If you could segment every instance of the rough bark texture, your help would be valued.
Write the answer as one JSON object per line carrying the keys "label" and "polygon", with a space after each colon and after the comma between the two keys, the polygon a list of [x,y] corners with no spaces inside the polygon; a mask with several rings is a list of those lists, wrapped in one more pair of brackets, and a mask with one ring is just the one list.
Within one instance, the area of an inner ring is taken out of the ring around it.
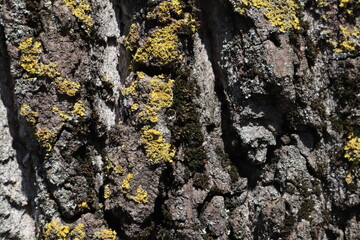
{"label": "rough bark texture", "polygon": [[360,1],[280,0],[171,0],[167,1],[151,0],[0,0],[0,239],[323,239],[360,239],[359,205],[360,201],[360,133],[359,129],[360,45]]}

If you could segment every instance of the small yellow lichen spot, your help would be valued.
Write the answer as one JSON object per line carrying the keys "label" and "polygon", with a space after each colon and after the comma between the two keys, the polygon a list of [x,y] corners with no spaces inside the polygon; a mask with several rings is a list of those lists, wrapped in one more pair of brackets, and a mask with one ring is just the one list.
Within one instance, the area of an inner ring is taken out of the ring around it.
{"label": "small yellow lichen spot", "polygon": [[136,89],[138,84],[138,80],[135,80],[135,82],[134,80],[128,88],[124,88],[121,92],[123,96],[130,95],[135,95],[136,93]]}
{"label": "small yellow lichen spot", "polygon": [[106,184],[104,187],[104,198],[106,199],[110,198],[111,194],[111,190],[109,184]]}
{"label": "small yellow lichen spot", "polygon": [[52,149],[53,144],[56,140],[57,134],[58,132],[55,130],[50,130],[46,128],[42,129],[37,130],[35,134],[36,138],[43,148],[44,147],[47,151],[51,151]]}
{"label": "small yellow lichen spot", "polygon": [[103,228],[99,230],[95,235],[95,239],[108,240],[116,240],[117,233],[111,229],[107,229]]}
{"label": "small yellow lichen spot", "polygon": [[122,188],[120,189],[126,192],[130,189],[130,183],[134,176],[132,173],[129,173],[125,178],[120,188]]}
{"label": "small yellow lichen spot", "polygon": [[79,208],[85,209],[89,209],[88,203],[85,201],[78,205]]}
{"label": "small yellow lichen spot", "polygon": [[25,118],[27,122],[34,124],[37,122],[37,119],[39,116],[37,112],[33,111],[29,105],[23,104],[20,110],[20,115],[24,117]]}
{"label": "small yellow lichen spot", "polygon": [[79,100],[79,101],[75,103],[73,109],[72,114],[74,115],[85,116],[86,111],[85,109],[85,105],[83,101],[81,100]]}
{"label": "small yellow lichen spot", "polygon": [[124,171],[123,167],[121,165],[117,165],[117,167],[116,165],[114,169],[117,174],[122,174]]}
{"label": "small yellow lichen spot", "polygon": [[142,132],[141,140],[144,145],[145,150],[147,158],[151,165],[157,164],[165,162],[170,162],[170,163],[174,160],[172,160],[175,155],[175,151],[172,147],[170,143],[167,143],[164,141],[162,133],[159,131],[154,129],[150,129],[146,126],[147,127],[143,127]]}
{"label": "small yellow lichen spot", "polygon": [[356,50],[356,49],[360,47],[360,42],[359,38],[360,34],[360,30],[356,27],[353,28],[349,27],[345,27],[341,25],[340,26],[340,42],[338,43],[334,42],[332,43],[334,47],[334,52],[338,53],[345,52],[352,52]]}
{"label": "small yellow lichen spot", "polygon": [[358,137],[353,137],[352,134],[349,138],[349,140],[345,146],[344,148],[345,152],[345,153],[344,157],[349,161],[351,162],[360,163],[360,138]]}
{"label": "small yellow lichen spot", "polygon": [[136,103],[130,106],[132,107],[131,108],[130,107],[131,111],[135,111],[139,109],[139,104]]}
{"label": "small yellow lichen spot", "polygon": [[135,24],[131,24],[129,33],[128,34],[125,39],[124,44],[127,50],[132,51],[135,49],[137,42],[139,38],[137,27],[137,25]]}
{"label": "small yellow lichen spot", "polygon": [[136,190],[137,194],[132,198],[135,202],[144,204],[148,202],[148,194],[147,192],[143,190],[141,186],[139,186]]}
{"label": "small yellow lichen spot", "polygon": [[75,96],[78,91],[79,91],[80,87],[80,83],[76,81],[72,81],[68,79],[60,78],[62,77],[57,77],[55,80],[55,82],[58,92],[62,94],[66,94],[69,96]]}
{"label": "small yellow lichen spot", "polygon": [[79,224],[70,232],[70,236],[72,240],[84,240],[86,235],[84,231],[84,224]]}

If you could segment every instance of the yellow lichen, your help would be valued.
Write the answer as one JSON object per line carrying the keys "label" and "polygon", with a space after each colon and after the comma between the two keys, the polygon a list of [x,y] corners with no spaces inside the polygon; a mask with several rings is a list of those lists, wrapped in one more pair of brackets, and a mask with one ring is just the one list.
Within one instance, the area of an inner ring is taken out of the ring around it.
{"label": "yellow lichen", "polygon": [[89,209],[89,206],[87,202],[85,201],[78,205],[79,208],[85,209]]}
{"label": "yellow lichen", "polygon": [[56,140],[57,134],[58,132],[55,130],[50,130],[46,128],[42,129],[37,130],[35,134],[36,138],[43,148],[44,147],[47,151],[51,151],[52,149],[53,144]]}
{"label": "yellow lichen", "polygon": [[344,148],[345,152],[345,153],[344,157],[349,161],[351,162],[360,163],[360,139],[359,137],[355,137],[351,135],[349,138],[349,140],[345,146]]}
{"label": "yellow lichen", "polygon": [[148,13],[147,17],[152,19],[156,19],[160,22],[165,22],[169,20],[173,19],[173,17],[178,18],[183,14],[183,10],[185,6],[180,0],[174,0],[170,1],[164,1],[159,4],[154,10]]}
{"label": "yellow lichen", "polygon": [[86,235],[84,231],[84,224],[79,224],[70,232],[70,236],[71,240],[84,240]]}
{"label": "yellow lichen", "polygon": [[99,230],[95,235],[95,239],[108,240],[116,240],[116,237],[117,233],[111,229],[107,229],[103,228]]}
{"label": "yellow lichen", "polygon": [[137,27],[137,25],[135,24],[131,24],[129,33],[128,34],[125,38],[124,42],[124,46],[125,46],[127,50],[132,51],[134,50],[136,45],[139,38]]}
{"label": "yellow lichen", "polygon": [[166,82],[160,80],[164,76],[155,76],[150,82],[150,90],[148,104],[138,115],[139,119],[143,124],[149,122],[154,123],[158,122],[158,114],[161,109],[172,106],[173,97],[173,93],[172,89],[174,81],[170,79]]}
{"label": "yellow lichen", "polygon": [[66,240],[70,232],[70,227],[65,225],[59,226],[56,220],[45,225],[42,231],[42,236],[44,240],[55,240],[53,239],[60,240]]}
{"label": "yellow lichen", "polygon": [[179,38],[177,34],[177,30],[179,29],[179,26],[175,24],[171,24],[162,28],[158,29],[148,37],[145,41],[143,48],[138,48],[136,52],[133,57],[134,61],[136,62],[145,64],[152,60],[162,65],[167,65],[175,61],[182,60],[182,55],[180,54],[179,43]]}
{"label": "yellow lichen", "polygon": [[138,82],[138,80],[135,80],[135,82],[134,80],[128,88],[124,88],[121,92],[123,96],[130,95],[134,95],[136,94],[136,90]]}
{"label": "yellow lichen", "polygon": [[106,184],[104,187],[104,198],[106,199],[110,198],[111,194],[111,190],[109,184]]}
{"label": "yellow lichen", "polygon": [[135,201],[135,202],[144,204],[148,202],[148,194],[147,192],[143,190],[141,186],[140,186],[136,189],[136,193],[138,193],[131,199]]}
{"label": "yellow lichen", "polygon": [[75,103],[73,109],[72,114],[74,115],[85,116],[86,111],[84,102],[81,100],[79,100],[79,101]]}
{"label": "yellow lichen", "polygon": [[93,21],[92,17],[90,13],[91,11],[91,7],[88,1],[86,0],[63,0],[64,4],[71,10],[73,15],[82,23],[82,26],[87,33],[89,33],[90,32],[93,25]]}
{"label": "yellow lichen", "polygon": [[41,43],[37,41],[33,41],[32,37],[22,40],[18,48],[21,52],[21,56],[19,62],[19,64],[28,74],[43,77],[41,76],[46,76],[50,78],[54,78],[60,76],[56,63],[51,62],[48,64],[44,64],[40,62],[40,55],[42,52],[41,47]]}
{"label": "yellow lichen", "polygon": [[66,94],[69,96],[75,96],[75,95],[78,91],[80,88],[80,83],[76,81],[72,81],[68,79],[64,79],[64,78],[59,77],[55,79],[55,82],[58,92],[62,94]]}
{"label": "yellow lichen", "polygon": [[121,165],[117,165],[114,167],[115,173],[120,174],[122,174],[124,171],[123,167]]}
{"label": "yellow lichen", "polygon": [[132,110],[130,111],[135,111],[139,109],[139,104],[135,103],[136,104],[131,105],[130,109]]}
{"label": "yellow lichen", "polygon": [[34,124],[37,122],[37,119],[39,116],[37,112],[33,111],[29,105],[23,104],[20,110],[20,115],[24,117],[25,118],[27,122]]}
{"label": "yellow lichen", "polygon": [[145,150],[148,160],[151,165],[157,164],[165,162],[170,162],[170,163],[174,160],[172,160],[175,155],[175,151],[172,147],[170,143],[165,142],[162,132],[159,131],[154,129],[150,129],[149,127],[145,126],[142,130],[141,140],[144,145]]}
{"label": "yellow lichen", "polygon": [[134,176],[132,173],[129,173],[125,178],[120,188],[125,192],[127,192],[130,188],[130,183]]}
{"label": "yellow lichen", "polygon": [[257,8],[262,9],[265,16],[273,26],[278,27],[281,32],[285,32],[292,29],[300,29],[300,21],[297,15],[298,10],[299,12],[300,7],[295,0],[237,0],[238,6],[236,10],[242,14],[246,13],[246,8],[253,7]]}
{"label": "yellow lichen", "polygon": [[338,53],[345,52],[352,52],[359,48],[360,46],[359,35],[360,37],[360,32],[359,28],[355,27],[351,28],[340,25],[340,41],[339,43],[335,42],[331,42],[334,48],[334,52]]}
{"label": "yellow lichen", "polygon": [[348,171],[346,172],[346,176],[345,180],[348,184],[352,183],[354,178],[358,178],[360,174],[359,168],[360,160],[360,138],[356,137],[352,134],[347,138],[349,139],[345,146],[344,147],[344,158],[348,161],[350,166]]}

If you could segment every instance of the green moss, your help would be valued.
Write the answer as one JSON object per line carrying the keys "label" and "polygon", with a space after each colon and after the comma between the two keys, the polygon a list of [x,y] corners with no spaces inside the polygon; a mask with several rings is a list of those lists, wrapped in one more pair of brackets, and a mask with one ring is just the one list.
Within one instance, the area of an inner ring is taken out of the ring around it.
{"label": "green moss", "polygon": [[301,205],[297,215],[297,218],[299,222],[303,219],[308,221],[311,220],[310,217],[311,212],[315,210],[314,209],[315,204],[314,200],[305,200]]}
{"label": "green moss", "polygon": [[202,189],[207,189],[209,186],[210,177],[203,173],[196,173],[193,179],[193,185],[195,188]]}
{"label": "green moss", "polygon": [[236,182],[239,178],[240,177],[237,169],[232,163],[230,159],[229,158],[228,154],[224,153],[224,152],[220,146],[218,146],[215,148],[215,152],[218,157],[220,160],[222,166],[229,174],[232,181],[232,182]]}

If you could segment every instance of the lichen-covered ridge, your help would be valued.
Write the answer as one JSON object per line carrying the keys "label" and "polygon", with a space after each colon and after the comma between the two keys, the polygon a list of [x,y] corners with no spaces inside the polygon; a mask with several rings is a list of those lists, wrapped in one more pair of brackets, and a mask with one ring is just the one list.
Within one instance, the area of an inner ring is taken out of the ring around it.
{"label": "lichen-covered ridge", "polygon": [[360,65],[360,0],[290,0],[158,0],[154,1],[136,0],[54,0],[50,1],[0,0],[0,239],[78,240],[93,239],[224,239],[360,239],[360,188],[359,159],[360,143],[359,113]]}

